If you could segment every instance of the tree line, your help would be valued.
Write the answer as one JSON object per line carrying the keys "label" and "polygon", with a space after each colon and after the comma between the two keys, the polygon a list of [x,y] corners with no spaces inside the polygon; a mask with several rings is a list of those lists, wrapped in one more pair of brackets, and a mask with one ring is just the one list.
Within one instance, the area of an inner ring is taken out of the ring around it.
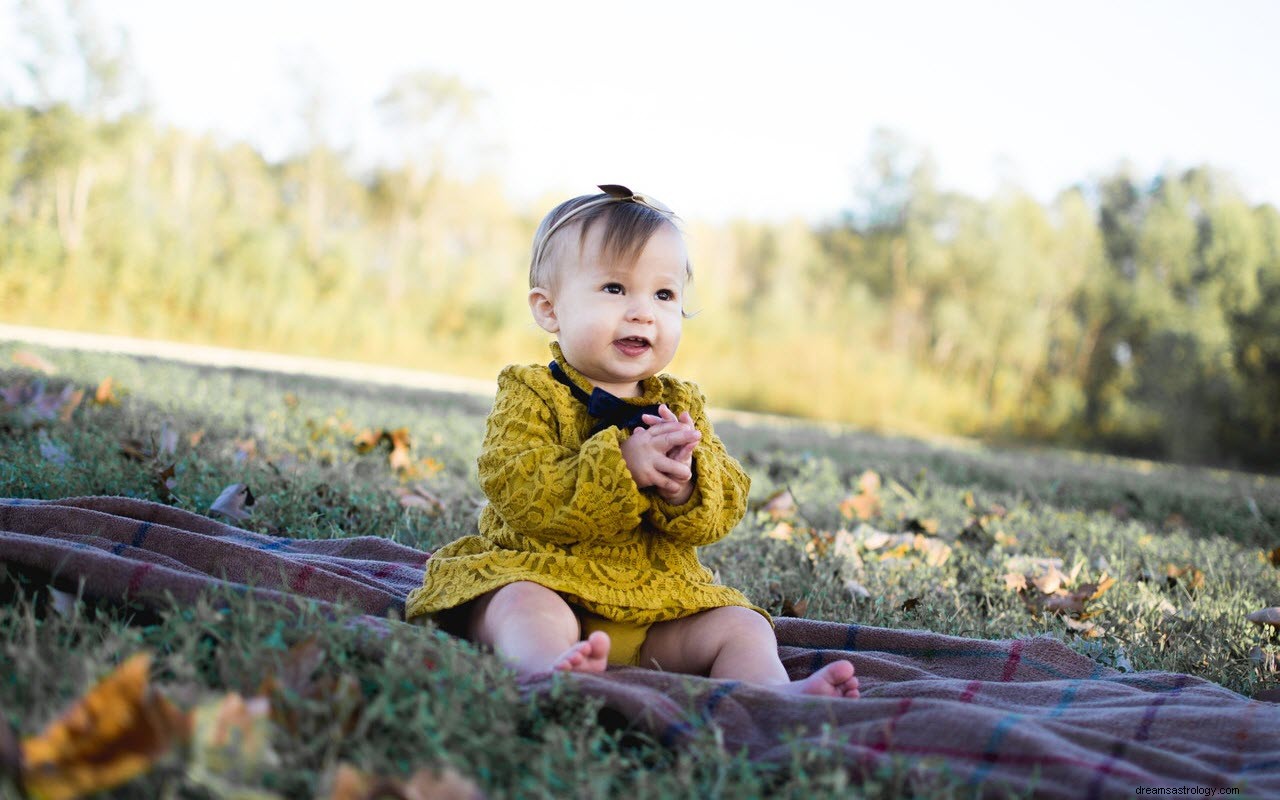
{"label": "tree line", "polygon": [[[796,221],[687,223],[695,272],[694,311],[675,369],[702,383],[714,404],[839,420],[877,429],[1056,443],[1135,455],[1274,471],[1280,467],[1280,212],[1247,200],[1228,176],[1205,165],[1142,177],[1125,168],[1066,189],[1046,204],[1011,186],[984,199],[939,189],[932,160],[890,133],[875,135],[857,205],[822,225]],[[146,111],[45,96],[0,104],[0,320],[371,360],[490,376],[505,362],[545,359],[545,340],[531,325],[524,299],[529,240],[538,219],[559,197],[526,208],[508,200],[496,175],[462,179],[451,170],[444,136],[428,137],[402,162],[359,171],[318,135],[289,159],[270,161],[252,147],[165,126]],[[392,86],[382,102],[407,132],[440,131],[465,118],[476,97],[457,80],[422,73]],[[113,75],[111,59],[88,70]]]}

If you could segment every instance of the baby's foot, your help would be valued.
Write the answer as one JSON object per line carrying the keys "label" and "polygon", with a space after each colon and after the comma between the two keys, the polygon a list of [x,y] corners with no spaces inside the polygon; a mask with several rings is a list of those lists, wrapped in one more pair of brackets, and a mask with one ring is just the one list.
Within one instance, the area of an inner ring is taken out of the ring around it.
{"label": "baby's foot", "polygon": [[562,654],[552,666],[552,670],[587,672],[599,673],[605,671],[611,643],[608,635],[602,631],[594,631],[586,640],[578,642]]}
{"label": "baby's foot", "polygon": [[854,673],[854,665],[846,659],[829,664],[806,678],[790,683],[784,690],[800,694],[855,699],[859,697],[859,682]]}

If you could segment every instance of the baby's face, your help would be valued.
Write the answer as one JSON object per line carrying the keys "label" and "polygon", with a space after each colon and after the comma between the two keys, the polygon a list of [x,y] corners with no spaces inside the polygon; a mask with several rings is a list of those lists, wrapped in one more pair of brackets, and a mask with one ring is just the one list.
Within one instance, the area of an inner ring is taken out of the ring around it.
{"label": "baby's face", "polygon": [[572,246],[564,248],[563,262],[558,265],[556,287],[547,291],[551,310],[550,318],[534,313],[544,328],[556,334],[566,361],[599,387],[620,397],[635,397],[640,393],[639,382],[663,370],[674,356],[681,336],[687,253],[682,235],[670,225],[663,225],[652,235],[633,265],[606,263],[600,256],[604,225],[594,225],[589,232],[579,255]]}

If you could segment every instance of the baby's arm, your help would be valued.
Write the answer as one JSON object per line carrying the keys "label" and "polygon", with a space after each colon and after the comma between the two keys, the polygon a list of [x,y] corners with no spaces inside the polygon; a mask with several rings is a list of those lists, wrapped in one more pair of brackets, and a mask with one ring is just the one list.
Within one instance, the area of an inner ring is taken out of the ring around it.
{"label": "baby's arm", "polygon": [[517,532],[549,541],[570,542],[613,537],[636,528],[650,501],[639,489],[625,465],[620,448],[620,431],[612,427],[589,438],[578,451],[559,444],[552,408],[510,368],[499,375],[499,387],[478,464],[481,487],[503,520]]}

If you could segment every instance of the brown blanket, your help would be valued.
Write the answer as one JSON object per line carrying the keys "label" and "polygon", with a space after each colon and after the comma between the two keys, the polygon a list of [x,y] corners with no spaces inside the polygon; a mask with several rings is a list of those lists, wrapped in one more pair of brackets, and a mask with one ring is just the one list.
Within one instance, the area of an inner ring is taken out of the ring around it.
{"label": "brown blanket", "polygon": [[[794,747],[835,749],[856,778],[893,759],[911,761],[919,793],[940,776],[964,779],[983,795],[1033,791],[1042,797],[1134,797],[1140,787],[1187,787],[1183,794],[1205,796],[1213,789],[1240,790],[1239,796],[1280,796],[1280,706],[1250,700],[1210,682],[1186,675],[1152,672],[1122,674],[1098,665],[1049,637],[991,642],[913,631],[780,618],[777,628],[781,655],[792,677],[801,677],[835,658],[849,658],[856,666],[864,693],[861,700],[794,699],[754,686],[631,668],[567,678],[605,701],[606,713],[673,747],[692,736],[720,736],[731,752],[745,748],[753,759],[789,761]],[[87,596],[149,602],[190,601],[210,588],[229,588],[288,603],[330,603],[339,598],[374,620],[402,607],[407,592],[418,585],[427,554],[377,537],[301,541],[257,534],[166,506],[125,498],[89,497],[52,501],[0,500],[0,562],[48,574],[56,584],[74,591],[81,583]],[[547,679],[530,684],[536,692]]]}

